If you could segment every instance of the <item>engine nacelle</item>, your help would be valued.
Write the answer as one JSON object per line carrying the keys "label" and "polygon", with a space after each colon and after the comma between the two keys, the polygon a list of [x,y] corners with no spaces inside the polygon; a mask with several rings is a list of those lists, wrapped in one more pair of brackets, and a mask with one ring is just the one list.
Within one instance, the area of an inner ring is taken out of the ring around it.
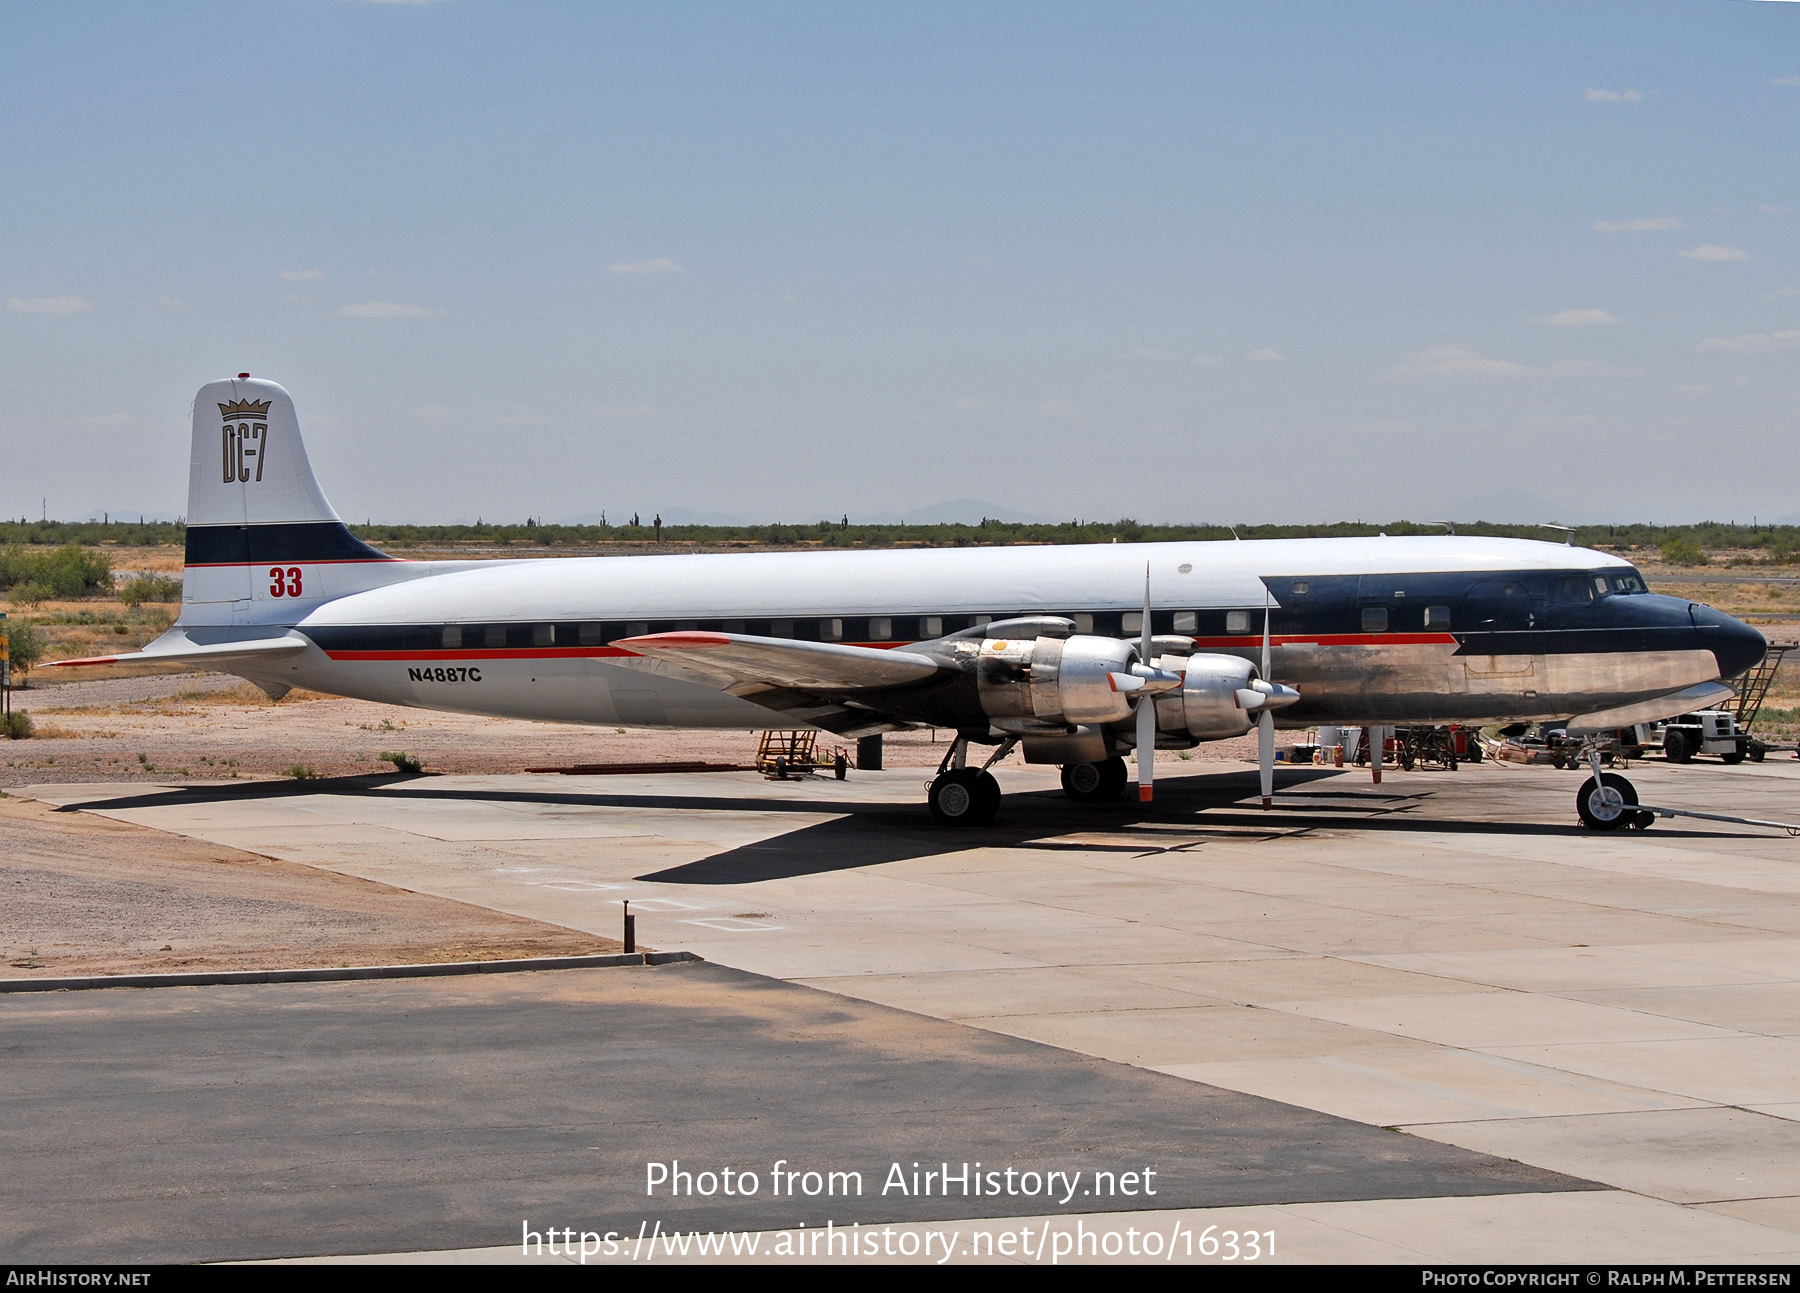
{"label": "engine nacelle", "polygon": [[1256,712],[1243,709],[1236,692],[1249,687],[1259,674],[1249,661],[1233,656],[1213,654],[1193,654],[1182,660],[1164,656],[1156,662],[1162,668],[1184,672],[1183,689],[1157,698],[1157,726],[1160,731],[1186,734],[1203,741],[1244,735],[1256,725]]}
{"label": "engine nacelle", "polygon": [[1110,674],[1128,674],[1139,655],[1129,642],[1104,637],[1078,635],[1066,638],[990,639],[982,641],[976,667],[979,700],[985,713],[1003,728],[1117,723],[1130,719],[1135,712],[1130,693],[1116,689]]}

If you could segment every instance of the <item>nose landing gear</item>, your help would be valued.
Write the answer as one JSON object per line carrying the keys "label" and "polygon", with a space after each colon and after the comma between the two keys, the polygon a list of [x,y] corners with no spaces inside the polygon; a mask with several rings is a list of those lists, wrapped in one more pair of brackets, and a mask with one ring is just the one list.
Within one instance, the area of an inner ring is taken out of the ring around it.
{"label": "nose landing gear", "polygon": [[1644,829],[1654,821],[1654,814],[1636,807],[1638,801],[1635,788],[1629,780],[1616,773],[1599,771],[1596,758],[1596,775],[1586,780],[1578,791],[1576,804],[1579,817],[1583,825],[1593,830]]}

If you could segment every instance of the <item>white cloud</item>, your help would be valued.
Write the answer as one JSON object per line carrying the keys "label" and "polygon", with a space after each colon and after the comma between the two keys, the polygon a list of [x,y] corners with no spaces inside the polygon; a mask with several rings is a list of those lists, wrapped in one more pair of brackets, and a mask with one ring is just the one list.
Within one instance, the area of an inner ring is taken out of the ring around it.
{"label": "white cloud", "polygon": [[1762,203],[1758,203],[1757,210],[1762,213],[1769,214],[1786,213],[1792,210],[1791,206]]}
{"label": "white cloud", "polygon": [[1675,230],[1686,229],[1685,222],[1678,217],[1644,217],[1624,220],[1596,220],[1592,226],[1595,231],[1609,232]]}
{"label": "white cloud", "polygon": [[955,403],[955,407],[960,410],[969,411],[975,411],[984,410],[990,407],[986,401],[971,397],[959,397]]}
{"label": "white cloud", "polygon": [[1780,86],[1800,86],[1800,76],[1794,76],[1790,77],[1774,78],[1770,84]]}
{"label": "white cloud", "polygon": [[1405,356],[1377,374],[1388,379],[1418,379],[1439,378],[1462,379],[1485,379],[1526,376],[1533,370],[1527,365],[1483,356],[1471,349],[1461,346],[1438,344]]}
{"label": "white cloud", "polygon": [[1681,250],[1676,254],[1685,258],[1706,261],[1746,261],[1751,257],[1741,249],[1710,244],[1703,244],[1694,248]]}
{"label": "white cloud", "polygon": [[1800,296],[1800,286],[1790,285],[1778,289],[1772,293],[1769,294],[1771,298],[1778,298],[1794,296]]}
{"label": "white cloud", "polygon": [[281,280],[290,282],[313,281],[321,281],[326,277],[322,270],[314,268],[293,270],[280,270],[278,276]]}
{"label": "white cloud", "polygon": [[1575,378],[1631,375],[1634,370],[1578,359],[1560,360],[1542,365],[1531,365],[1486,356],[1466,346],[1438,344],[1405,356],[1374,375],[1380,380],[1451,380],[1474,381],[1521,378]]}
{"label": "white cloud", "polygon": [[1532,316],[1528,321],[1537,324],[1553,326],[1599,326],[1620,324],[1623,320],[1602,309],[1570,309],[1547,315]]}
{"label": "white cloud", "polygon": [[641,261],[629,262],[617,262],[608,266],[606,272],[612,274],[645,275],[685,272],[684,268],[672,260],[665,258],[656,258]]}
{"label": "white cloud", "polygon": [[1223,361],[1219,356],[1204,354],[1196,354],[1190,361],[1192,365],[1202,367],[1209,367],[1217,365]]}
{"label": "white cloud", "polygon": [[35,314],[68,315],[93,311],[96,307],[94,303],[80,296],[66,295],[62,296],[34,298],[9,298],[8,309],[16,312]]}
{"label": "white cloud", "polygon": [[342,317],[372,319],[422,318],[442,315],[443,311],[435,311],[423,306],[391,302],[368,301],[342,307],[336,312]]}
{"label": "white cloud", "polygon": [[1777,350],[1800,348],[1800,330],[1787,330],[1773,333],[1757,333],[1743,334],[1734,338],[1710,338],[1695,344],[1696,349],[1708,351],[1723,351],[1741,353],[1764,353]]}
{"label": "white cloud", "polygon": [[1585,97],[1588,102],[1639,102],[1645,97],[1639,90],[1629,88],[1618,91],[1589,87],[1586,91]]}
{"label": "white cloud", "polygon": [[1061,397],[1053,397],[1042,402],[1038,407],[1037,412],[1055,415],[1066,415],[1078,411],[1078,406],[1073,402]]}
{"label": "white cloud", "polygon": [[1264,347],[1251,351],[1246,356],[1246,361],[1260,363],[1280,363],[1288,361],[1288,357],[1273,348]]}

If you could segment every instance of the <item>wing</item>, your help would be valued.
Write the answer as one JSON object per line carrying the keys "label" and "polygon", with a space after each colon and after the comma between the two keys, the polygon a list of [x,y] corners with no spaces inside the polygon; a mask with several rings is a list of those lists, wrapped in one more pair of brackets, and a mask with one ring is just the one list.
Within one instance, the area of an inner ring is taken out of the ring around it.
{"label": "wing", "polygon": [[748,695],[771,687],[833,698],[909,685],[933,678],[946,668],[937,660],[916,652],[703,631],[684,631],[621,639],[612,643],[638,655],[709,680],[733,694]]}

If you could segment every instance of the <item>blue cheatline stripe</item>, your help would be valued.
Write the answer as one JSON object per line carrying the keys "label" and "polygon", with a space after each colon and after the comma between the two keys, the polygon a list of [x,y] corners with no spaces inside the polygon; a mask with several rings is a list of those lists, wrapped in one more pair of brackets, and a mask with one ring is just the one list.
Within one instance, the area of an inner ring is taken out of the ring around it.
{"label": "blue cheatline stripe", "polygon": [[185,564],[189,566],[396,560],[355,537],[341,521],[188,526],[186,533]]}

